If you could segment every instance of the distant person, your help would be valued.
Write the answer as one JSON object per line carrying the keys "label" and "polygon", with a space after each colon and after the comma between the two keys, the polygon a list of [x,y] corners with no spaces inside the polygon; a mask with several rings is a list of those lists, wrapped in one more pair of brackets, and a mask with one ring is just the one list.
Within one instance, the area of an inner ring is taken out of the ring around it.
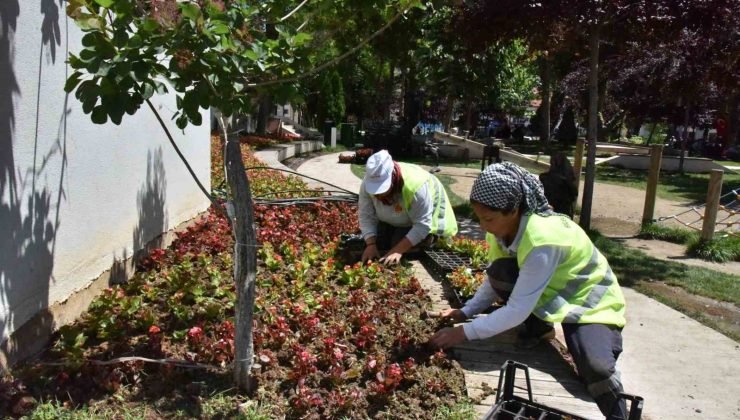
{"label": "distant person", "polygon": [[558,152],[551,155],[550,162],[550,169],[538,176],[543,185],[545,196],[555,212],[567,215],[572,219],[574,214],[574,206],[578,193],[574,171],[565,153]]}
{"label": "distant person", "polygon": [[507,140],[511,137],[511,129],[508,123],[505,123],[500,129],[498,133],[498,137]]}
{"label": "distant person", "polygon": [[458,229],[454,213],[448,197],[442,184],[434,175],[413,164],[395,162],[387,150],[382,150],[369,157],[366,166],[366,173],[360,188],[358,211],[360,229],[366,244],[362,257],[363,262],[378,258],[385,264],[395,264],[399,262],[402,255],[414,249],[430,245],[437,236],[454,237]]}
{"label": "distant person", "polygon": [[512,133],[512,137],[515,142],[519,143],[523,143],[524,139],[524,130],[522,126],[523,125],[517,124],[514,129]]}

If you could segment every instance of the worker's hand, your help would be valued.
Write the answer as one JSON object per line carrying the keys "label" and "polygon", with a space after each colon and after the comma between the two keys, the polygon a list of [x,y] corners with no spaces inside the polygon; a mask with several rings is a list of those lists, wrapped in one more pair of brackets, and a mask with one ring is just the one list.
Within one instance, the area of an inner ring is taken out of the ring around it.
{"label": "worker's hand", "polygon": [[384,256],[384,257],[380,259],[380,262],[386,265],[394,265],[399,263],[403,254],[396,252],[389,252],[389,253]]}
{"label": "worker's hand", "polygon": [[448,319],[456,323],[462,322],[467,319],[467,317],[464,312],[460,309],[454,309],[450,308],[439,313],[437,317],[444,319]]}
{"label": "worker's hand", "polygon": [[430,339],[429,344],[436,348],[448,348],[457,345],[467,340],[462,326],[457,326],[455,327],[450,327],[441,329]]}
{"label": "worker's hand", "polygon": [[367,245],[362,255],[362,262],[364,263],[370,260],[375,259],[380,257],[377,247],[375,244]]}

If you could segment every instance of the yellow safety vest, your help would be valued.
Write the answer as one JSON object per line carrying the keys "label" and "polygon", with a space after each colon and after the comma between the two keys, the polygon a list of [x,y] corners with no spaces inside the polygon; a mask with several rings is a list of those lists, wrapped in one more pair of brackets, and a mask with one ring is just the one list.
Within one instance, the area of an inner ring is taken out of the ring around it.
{"label": "yellow safety vest", "polygon": [[404,163],[399,163],[404,183],[402,190],[402,204],[406,212],[408,212],[416,192],[424,185],[430,181],[429,192],[434,207],[430,234],[449,237],[453,236],[457,233],[458,229],[454,213],[448,197],[444,188],[440,181],[434,176],[416,165]]}
{"label": "yellow safety vest", "polygon": [[[598,323],[622,327],[626,324],[625,313],[626,303],[619,284],[606,259],[597,249],[583,230],[568,217],[562,215],[542,216],[533,213],[529,218],[516,252],[517,261],[520,267],[534,248],[541,246],[556,246],[565,250],[564,260],[559,264],[539,299],[533,312],[538,317],[549,322],[574,323]],[[492,234],[487,234],[486,239],[490,245],[489,256],[491,260],[509,256]]]}

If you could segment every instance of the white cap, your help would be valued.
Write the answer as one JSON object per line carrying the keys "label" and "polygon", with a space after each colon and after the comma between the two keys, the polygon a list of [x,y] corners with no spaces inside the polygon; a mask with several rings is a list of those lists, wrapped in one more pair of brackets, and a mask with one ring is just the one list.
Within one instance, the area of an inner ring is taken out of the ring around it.
{"label": "white cap", "polygon": [[392,175],[394,167],[393,161],[387,150],[382,150],[369,157],[366,163],[366,173],[364,179],[364,183],[367,193],[374,195],[382,194],[386,192],[390,189],[392,181]]}

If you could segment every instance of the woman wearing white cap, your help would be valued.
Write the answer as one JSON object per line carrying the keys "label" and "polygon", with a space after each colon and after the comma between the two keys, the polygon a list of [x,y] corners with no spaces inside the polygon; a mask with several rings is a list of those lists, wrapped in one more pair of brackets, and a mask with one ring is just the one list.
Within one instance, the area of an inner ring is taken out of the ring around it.
{"label": "woman wearing white cap", "polygon": [[369,157],[366,166],[366,172],[359,194],[359,223],[366,246],[362,256],[362,262],[381,257],[379,249],[385,252],[380,261],[389,264],[398,263],[402,255],[416,246],[428,244],[434,236],[454,236],[457,232],[457,225],[450,201],[440,181],[432,174],[413,164],[394,162],[390,155],[385,149]]}
{"label": "woman wearing white cap", "polygon": [[[515,327],[532,315],[541,321],[562,324],[566,343],[580,374],[603,414],[610,420],[626,418],[621,379],[616,367],[617,359],[622,351],[622,329],[625,324],[625,301],[617,280],[606,259],[593,244],[585,232],[566,215],[554,213],[550,208],[544,194],[542,185],[534,175],[509,162],[489,165],[474,182],[470,197],[471,204],[487,236],[490,247],[489,256],[493,265],[513,258],[514,270],[507,275],[516,279],[505,306],[488,315],[474,318],[471,322],[438,331],[430,341],[436,347],[450,347],[467,340],[485,339]],[[472,299],[461,309],[450,309],[442,312],[441,316],[460,322],[482,312],[497,298],[496,283],[489,280],[481,285]]]}

